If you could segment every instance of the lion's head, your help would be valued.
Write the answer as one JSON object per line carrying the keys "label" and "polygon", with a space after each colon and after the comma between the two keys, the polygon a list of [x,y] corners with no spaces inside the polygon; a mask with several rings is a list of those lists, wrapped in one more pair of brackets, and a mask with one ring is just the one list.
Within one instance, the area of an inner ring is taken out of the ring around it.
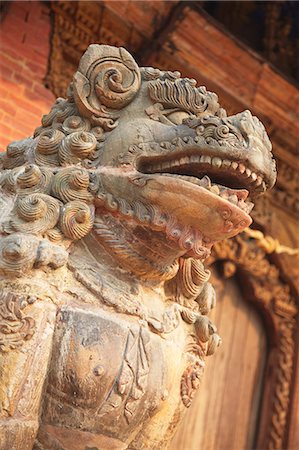
{"label": "lion's head", "polygon": [[42,126],[35,130],[34,137],[10,144],[2,158],[1,183],[3,201],[1,219],[1,253],[0,274],[19,276],[32,268],[47,265],[58,267],[66,263],[71,243],[93,233],[108,247],[112,245],[112,237],[104,233],[110,227],[107,214],[135,230],[135,238],[145,242],[144,231],[155,236],[155,246],[159,240],[169,243],[170,254],[169,267],[177,257],[205,258],[214,242],[236,235],[251,223],[250,213],[255,196],[273,185],[275,181],[275,165],[271,152],[271,145],[263,125],[248,111],[229,117],[219,105],[217,95],[207,91],[205,87],[197,87],[195,80],[182,78],[178,72],[169,72],[151,68],[140,68],[126,49],[100,45],[91,45],[83,56],[67,92],[67,99],[58,98],[48,115],[42,117]]}

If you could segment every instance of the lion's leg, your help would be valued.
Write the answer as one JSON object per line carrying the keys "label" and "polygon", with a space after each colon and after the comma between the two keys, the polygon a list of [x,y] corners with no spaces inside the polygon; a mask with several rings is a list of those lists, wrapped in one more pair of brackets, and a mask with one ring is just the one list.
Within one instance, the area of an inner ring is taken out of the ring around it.
{"label": "lion's leg", "polygon": [[56,309],[52,304],[21,294],[2,290],[0,297],[0,450],[31,450],[38,428],[39,409],[51,351]]}

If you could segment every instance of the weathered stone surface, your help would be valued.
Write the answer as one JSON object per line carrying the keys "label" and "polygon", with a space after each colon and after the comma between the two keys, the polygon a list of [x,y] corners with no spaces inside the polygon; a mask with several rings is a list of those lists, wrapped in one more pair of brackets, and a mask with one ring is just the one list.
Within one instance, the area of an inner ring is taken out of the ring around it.
{"label": "weathered stone surface", "polygon": [[214,243],[236,235],[251,223],[250,213],[254,197],[272,186],[275,180],[275,166],[271,153],[271,145],[262,124],[248,111],[229,117],[219,104],[217,96],[190,79],[182,78],[179,73],[139,67],[126,50],[103,45],[91,45],[83,56],[65,99],[58,99],[32,138],[11,144],[1,161],[0,276],[1,289],[0,322],[1,381],[0,396],[1,403],[2,449],[33,449],[62,450],[167,448],[178,422],[194,396],[203,373],[205,356],[212,354],[220,343],[216,328],[206,316],[215,303],[215,293],[209,281],[210,274],[203,264]]}

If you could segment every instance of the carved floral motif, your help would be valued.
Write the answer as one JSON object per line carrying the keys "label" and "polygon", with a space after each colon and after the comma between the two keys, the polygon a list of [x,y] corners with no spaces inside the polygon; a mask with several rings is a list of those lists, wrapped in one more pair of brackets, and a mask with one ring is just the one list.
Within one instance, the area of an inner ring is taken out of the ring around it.
{"label": "carved floral motif", "polygon": [[187,408],[189,408],[197,390],[199,387],[200,381],[203,374],[204,366],[203,364],[198,361],[193,364],[187,367],[182,377],[181,382],[181,395],[183,403]]}
{"label": "carved floral motif", "polygon": [[36,299],[33,297],[2,291],[0,295],[0,352],[7,352],[10,350],[18,349],[23,345],[25,341],[30,339],[34,333],[35,329],[35,321],[32,317],[24,315],[23,311],[27,306],[33,303]]}

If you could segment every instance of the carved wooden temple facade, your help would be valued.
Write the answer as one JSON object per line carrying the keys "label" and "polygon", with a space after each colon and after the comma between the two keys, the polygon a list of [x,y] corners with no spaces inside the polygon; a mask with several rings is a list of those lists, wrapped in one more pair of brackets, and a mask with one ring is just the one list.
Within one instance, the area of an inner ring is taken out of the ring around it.
{"label": "carved wooden temple facade", "polygon": [[[251,228],[263,233],[243,233],[235,238],[216,244],[209,261],[218,302],[212,318],[224,343],[214,357],[209,360],[202,384],[174,438],[171,448],[175,450],[226,450],[257,449],[294,450],[299,448],[299,260],[295,250],[299,248],[299,170],[298,155],[299,117],[298,60],[298,29],[294,31],[295,9],[292,2],[269,2],[266,9],[260,10],[259,2],[103,1],[97,2],[74,1],[46,2],[6,2],[2,7],[0,47],[0,142],[3,150],[10,141],[29,136],[39,124],[41,115],[47,113],[55,98],[63,97],[81,56],[91,42],[125,47],[133,55],[139,66],[150,66],[170,70],[179,70],[183,76],[195,79],[209,90],[217,93],[229,115],[249,109],[264,123],[273,146],[278,175],[275,187],[257,202],[253,214],[254,222]],[[264,35],[258,36],[258,31],[247,35],[241,30],[254,20],[262,20]],[[231,14],[226,13],[231,6]]]}

